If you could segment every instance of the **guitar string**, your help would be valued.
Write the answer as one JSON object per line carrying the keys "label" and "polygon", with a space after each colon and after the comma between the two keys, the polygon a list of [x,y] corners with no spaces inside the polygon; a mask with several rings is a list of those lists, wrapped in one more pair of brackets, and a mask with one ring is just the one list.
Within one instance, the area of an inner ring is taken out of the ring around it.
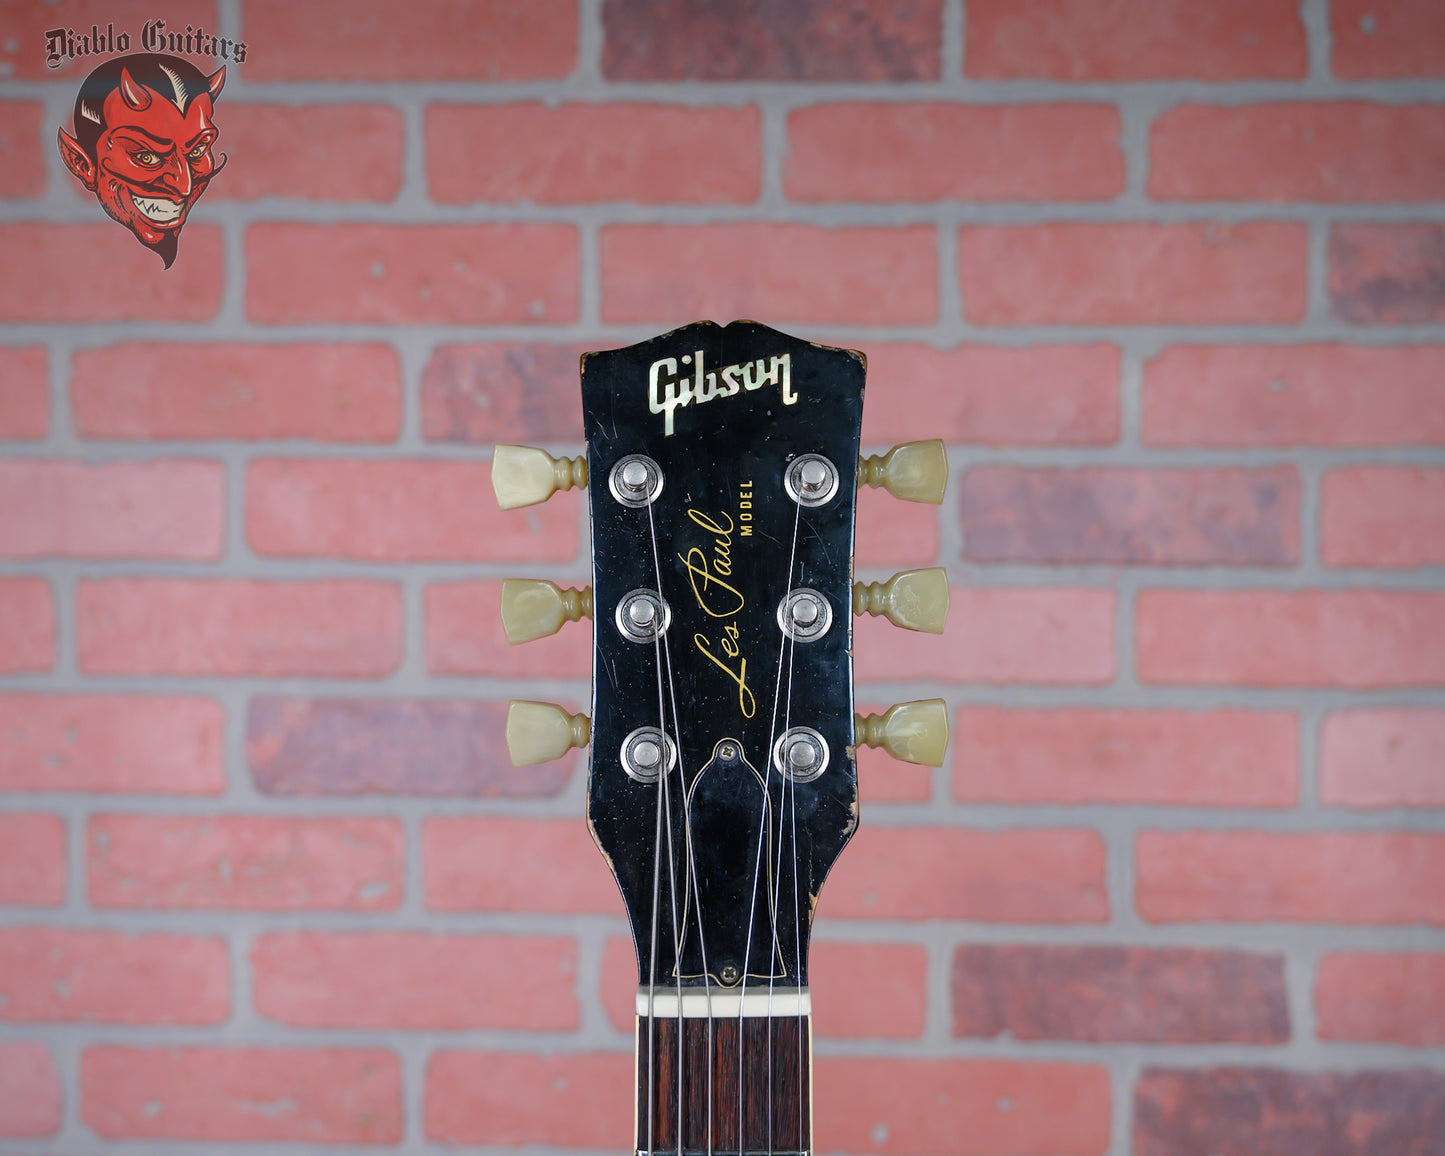
{"label": "guitar string", "polygon": [[[790,793],[790,835],[793,851],[793,906],[795,941],[795,958],[800,990],[802,986],[801,926],[798,869],[799,858],[797,840],[796,805],[796,783]],[[798,1060],[797,1065],[798,1110],[799,1114],[798,1127],[799,1148],[803,1148],[804,1134],[804,1065],[803,1061],[804,1017],[800,999],[797,1009]],[[790,693],[791,689],[791,672],[790,668]]]}
{"label": "guitar string", "polygon": [[[768,1052],[769,1155],[773,1152],[772,1088],[773,1084],[773,1052],[771,1043],[774,980],[770,968],[769,985],[768,1016],[770,1038]],[[787,732],[790,726],[796,640],[789,637],[787,646],[788,654],[787,692],[784,699],[783,734]],[[796,785],[788,774],[780,773],[780,813],[788,801],[795,801]],[[771,894],[776,897],[781,888],[781,872],[784,841],[780,833],[777,850],[776,869],[770,884]],[[793,841],[794,906],[795,924],[797,915],[797,870],[796,823],[790,835]],[[772,932],[775,943],[777,939],[777,910],[775,897],[772,909]],[[801,974],[801,957],[795,950],[795,964]]]}
{"label": "guitar string", "polygon": [[[777,730],[778,710],[784,660],[791,640],[781,629],[779,659],[774,685],[774,697],[765,752],[764,788],[759,831],[748,914],[738,1019],[738,1112],[739,1118],[738,1133],[740,1150],[743,1138],[743,1109],[744,1071],[746,1050],[743,1045],[744,1008],[757,900],[757,889],[763,863],[762,851],[770,808],[770,784],[773,768],[772,750]],[[787,574],[787,583],[783,603],[785,607],[793,587],[793,570],[796,558],[802,507],[800,502],[796,508]],[[773,938],[769,953],[769,967],[770,977],[775,963],[773,953],[777,951],[775,911],[770,920]],[[771,1117],[771,1086],[769,1086],[769,1113]],[[768,1051],[771,1060],[770,1040]]]}
{"label": "guitar string", "polygon": [[[648,1155],[656,1153],[655,1136],[655,1062],[657,1054],[656,1041],[656,978],[661,870],[660,872],[664,814],[667,818],[668,866],[670,905],[675,960],[678,956],[680,942],[676,897],[675,858],[673,852],[666,744],[664,741],[658,777],[657,806],[654,853],[653,895],[648,992]],[[666,734],[666,717],[662,682],[663,667],[658,640],[654,637],[655,668],[657,679],[660,733]],[[682,1072],[679,1064],[677,1075],[678,1095],[677,1119],[680,1151],[682,1108]],[[656,568],[657,550],[649,503],[649,522],[653,543],[654,564]],[[679,974],[677,991],[679,1008],[679,1034],[681,1027],[681,980]]]}
{"label": "guitar string", "polygon": [[[691,886],[701,961],[707,1012],[706,1022],[706,1156],[713,1156],[713,1000],[699,888],[691,835],[690,808],[681,750],[680,718],[678,714],[669,640],[664,632],[660,637],[662,653],[666,664],[668,691],[671,702],[678,768],[680,800],[684,824],[683,838],[687,861],[687,881],[684,890]],[[686,933],[686,917],[680,933],[677,929],[675,878],[672,893],[675,947],[674,954],[678,998],[677,1035],[679,1080],[678,1153],[682,1152],[682,1075],[685,1054],[681,964],[682,940]],[[649,501],[647,508],[658,597],[663,598],[658,544],[652,506]],[[668,826],[670,878],[673,855],[670,798],[668,804]],[[661,680],[659,667],[659,703],[664,735],[666,728],[661,696]],[[662,775],[666,773],[665,749]]]}
{"label": "guitar string", "polygon": [[[658,783],[656,811],[657,815],[654,850],[653,886],[648,984],[648,1059],[647,1155],[652,1156],[655,1152],[654,1124],[655,1118],[655,1099],[654,1059],[656,1054],[654,1009],[656,989],[656,969],[658,938],[658,912],[660,901],[660,867],[664,797],[661,772]],[[661,710],[661,664],[657,664],[659,687],[659,705]]]}

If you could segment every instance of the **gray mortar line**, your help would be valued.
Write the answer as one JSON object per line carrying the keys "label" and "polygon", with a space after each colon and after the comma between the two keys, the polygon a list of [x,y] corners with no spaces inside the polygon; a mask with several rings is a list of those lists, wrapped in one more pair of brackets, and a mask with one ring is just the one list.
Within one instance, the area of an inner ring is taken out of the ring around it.
{"label": "gray mortar line", "polygon": [[1333,87],[1341,84],[1330,75],[1332,55],[1332,32],[1330,24],[1329,0],[1299,0],[1299,17],[1306,34],[1309,81],[1326,86]]}

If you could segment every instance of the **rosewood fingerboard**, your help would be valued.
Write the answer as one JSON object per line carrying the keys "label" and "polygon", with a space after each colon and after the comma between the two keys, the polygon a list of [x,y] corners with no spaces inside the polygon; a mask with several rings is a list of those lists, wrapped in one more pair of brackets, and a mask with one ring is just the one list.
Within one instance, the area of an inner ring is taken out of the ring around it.
{"label": "rosewood fingerboard", "polygon": [[[811,1150],[810,1017],[793,1015],[713,1018],[639,1017],[637,1023],[639,1153],[647,1153],[649,1102],[654,1154],[689,1156],[738,1156],[745,1153],[804,1156]],[[648,1063],[650,1025],[652,1062]],[[708,1064],[709,1042],[712,1054],[711,1071]],[[681,1048],[678,1033],[679,1022],[682,1026]]]}

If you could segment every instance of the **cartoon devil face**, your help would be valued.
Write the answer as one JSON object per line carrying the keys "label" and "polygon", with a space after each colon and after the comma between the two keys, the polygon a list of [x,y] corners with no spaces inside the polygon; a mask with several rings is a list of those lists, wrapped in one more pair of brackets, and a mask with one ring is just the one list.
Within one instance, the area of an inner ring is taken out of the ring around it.
{"label": "cartoon devil face", "polygon": [[58,146],[68,168],[97,198],[109,216],[131,230],[140,242],[159,254],[168,269],[175,258],[179,234],[191,208],[220,167],[211,153],[219,132],[212,122],[214,103],[224,85],[225,67],[209,77],[179,58],[144,53],[109,61],[89,75],[76,102],[74,138],[60,129]]}

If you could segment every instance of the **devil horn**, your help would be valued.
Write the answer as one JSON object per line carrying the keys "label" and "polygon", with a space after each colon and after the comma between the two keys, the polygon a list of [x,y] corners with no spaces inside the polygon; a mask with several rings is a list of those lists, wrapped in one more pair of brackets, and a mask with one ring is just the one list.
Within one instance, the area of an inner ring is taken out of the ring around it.
{"label": "devil horn", "polygon": [[208,88],[213,101],[218,98],[225,82],[226,69],[223,65],[216,73],[211,75],[208,79]]}
{"label": "devil horn", "polygon": [[134,81],[126,68],[122,67],[120,75],[120,90],[123,98],[127,105],[133,109],[139,111],[148,108],[152,100],[151,95],[141,86]]}

